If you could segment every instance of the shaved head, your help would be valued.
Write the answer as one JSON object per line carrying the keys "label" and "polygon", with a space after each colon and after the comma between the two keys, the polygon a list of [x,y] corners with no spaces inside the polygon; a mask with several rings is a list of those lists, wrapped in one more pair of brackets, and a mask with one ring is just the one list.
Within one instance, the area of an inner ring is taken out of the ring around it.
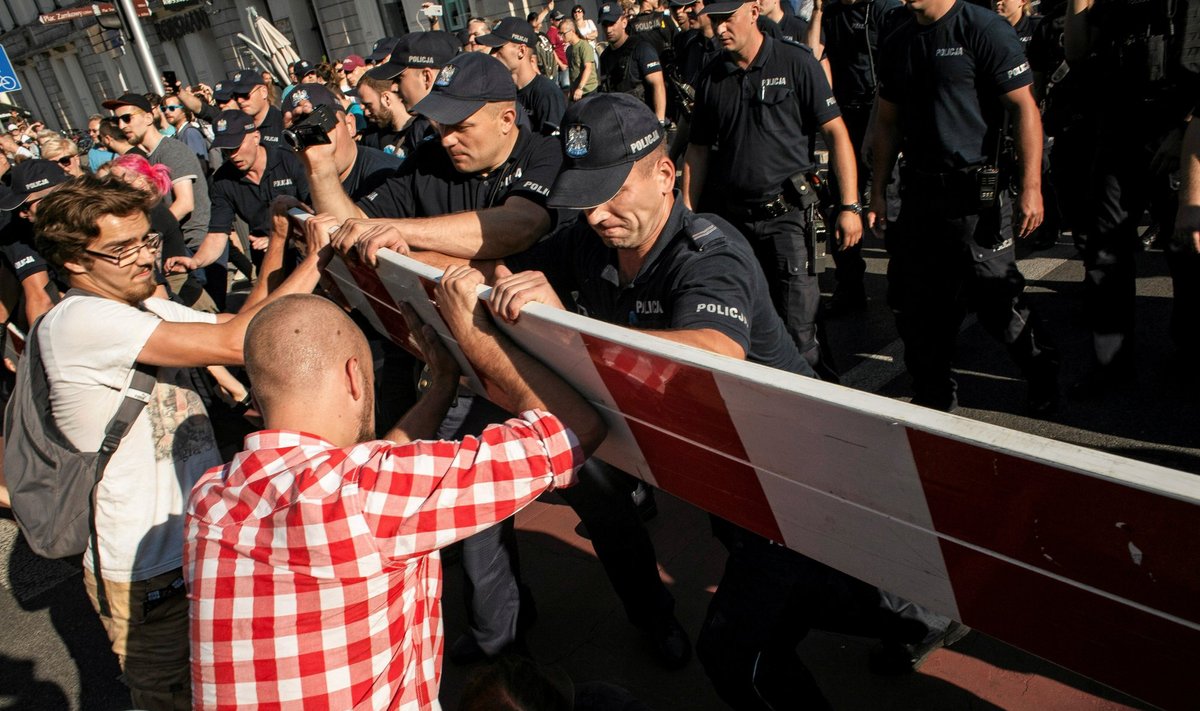
{"label": "shaved head", "polygon": [[[324,298],[309,294],[297,294],[283,297],[267,305],[256,314],[247,328],[244,344],[245,363],[257,403],[267,418],[273,410],[299,406],[319,409],[323,405],[318,399],[327,388],[337,387],[348,361],[355,358],[366,385],[367,401],[363,410],[362,441],[373,438],[374,429],[372,391],[374,375],[369,347],[361,331],[339,306]],[[341,417],[346,413],[328,412],[330,418]]]}

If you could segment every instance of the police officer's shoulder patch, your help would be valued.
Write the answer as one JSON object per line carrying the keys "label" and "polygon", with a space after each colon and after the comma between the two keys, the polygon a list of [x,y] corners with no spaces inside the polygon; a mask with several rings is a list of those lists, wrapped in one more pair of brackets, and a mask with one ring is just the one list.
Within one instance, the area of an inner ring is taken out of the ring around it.
{"label": "police officer's shoulder patch", "polygon": [[684,230],[696,248],[701,251],[708,247],[719,243],[725,239],[725,234],[718,226],[706,218],[694,214],[684,223]]}
{"label": "police officer's shoulder patch", "polygon": [[565,140],[565,152],[568,157],[576,159],[582,158],[588,155],[590,148],[590,133],[587,126],[580,124],[575,124],[568,127]]}

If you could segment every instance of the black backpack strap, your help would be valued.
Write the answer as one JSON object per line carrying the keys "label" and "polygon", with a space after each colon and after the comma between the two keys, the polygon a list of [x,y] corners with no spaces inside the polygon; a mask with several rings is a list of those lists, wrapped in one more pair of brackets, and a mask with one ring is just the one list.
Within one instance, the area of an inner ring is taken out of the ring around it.
{"label": "black backpack strap", "polygon": [[107,617],[111,616],[102,576],[96,522],[96,499],[98,488],[108,463],[151,397],[157,380],[157,367],[135,363],[133,376],[119,408],[108,425],[97,457],[95,478],[90,497],[89,528],[92,541],[92,564],[97,587],[97,596],[100,615]]}

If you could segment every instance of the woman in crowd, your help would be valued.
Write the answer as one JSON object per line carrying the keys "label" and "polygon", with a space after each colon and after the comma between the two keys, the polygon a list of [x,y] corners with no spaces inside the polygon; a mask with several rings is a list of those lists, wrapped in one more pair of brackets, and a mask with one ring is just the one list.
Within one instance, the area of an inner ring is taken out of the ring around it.
{"label": "woman in crowd", "polygon": [[60,165],[67,174],[73,177],[80,177],[86,172],[81,164],[80,153],[76,144],[69,139],[59,135],[55,135],[46,138],[41,145],[41,152],[42,158],[56,162]]}

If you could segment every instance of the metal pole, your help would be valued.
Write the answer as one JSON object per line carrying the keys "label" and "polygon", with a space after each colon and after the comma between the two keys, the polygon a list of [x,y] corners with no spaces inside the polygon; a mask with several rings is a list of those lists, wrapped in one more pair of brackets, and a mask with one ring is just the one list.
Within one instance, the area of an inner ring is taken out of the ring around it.
{"label": "metal pole", "polygon": [[138,62],[146,82],[147,91],[161,91],[161,75],[149,48],[140,20],[137,15],[133,0],[116,0],[115,8],[127,29],[136,51]]}

